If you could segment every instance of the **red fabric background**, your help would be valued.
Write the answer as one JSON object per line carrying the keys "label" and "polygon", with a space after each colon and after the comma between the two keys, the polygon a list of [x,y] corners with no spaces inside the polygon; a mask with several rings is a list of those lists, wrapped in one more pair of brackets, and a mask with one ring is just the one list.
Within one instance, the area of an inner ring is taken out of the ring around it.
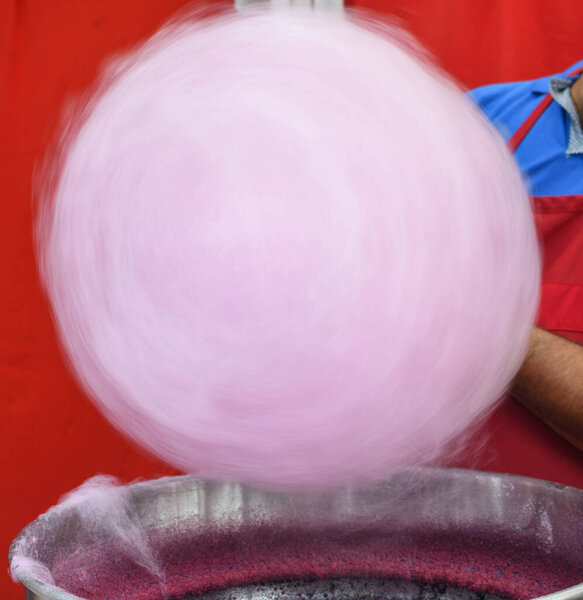
{"label": "red fabric background", "polygon": [[[1,500],[0,557],[19,530],[58,500],[59,496],[96,473],[111,473],[125,480],[171,473],[170,469],[131,446],[105,422],[80,391],[68,371],[57,344],[47,306],[41,294],[33,255],[31,197],[33,172],[53,135],[64,103],[84,89],[93,80],[102,61],[113,53],[124,50],[153,32],[186,1],[183,0],[0,0],[0,397],[2,401],[0,496]],[[582,20],[583,4],[578,0],[492,0],[483,3],[464,0],[354,0],[354,4],[393,14],[432,51],[444,67],[468,87],[496,81],[539,76],[560,70],[583,56]],[[496,413],[489,424],[490,440],[487,450],[476,458],[471,466],[537,476],[583,487],[583,454],[577,453],[512,403]],[[0,597],[7,599],[22,598],[24,593],[4,573],[0,582]],[[544,451],[539,450],[542,437],[548,440]]]}

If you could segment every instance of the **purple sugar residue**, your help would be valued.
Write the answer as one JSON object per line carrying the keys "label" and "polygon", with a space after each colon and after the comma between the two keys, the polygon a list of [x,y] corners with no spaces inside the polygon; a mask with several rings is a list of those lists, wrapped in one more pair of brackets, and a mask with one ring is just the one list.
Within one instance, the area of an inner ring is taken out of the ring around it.
{"label": "purple sugar residue", "polygon": [[165,582],[160,581],[116,550],[115,545],[100,545],[76,555],[64,557],[52,567],[52,573],[57,585],[76,595],[92,600],[158,600],[163,597],[178,598],[241,585],[299,579],[325,579],[343,577],[368,577],[442,583],[480,593],[489,593],[519,600],[525,600],[579,584],[583,579],[583,568],[581,561],[557,548],[540,548],[526,538],[509,540],[485,524],[483,529],[451,536],[427,530],[412,530],[395,534],[363,530],[348,532],[333,528],[314,530],[272,528],[267,525],[240,528],[218,527],[195,533],[176,530],[150,533],[150,541],[165,572]]}

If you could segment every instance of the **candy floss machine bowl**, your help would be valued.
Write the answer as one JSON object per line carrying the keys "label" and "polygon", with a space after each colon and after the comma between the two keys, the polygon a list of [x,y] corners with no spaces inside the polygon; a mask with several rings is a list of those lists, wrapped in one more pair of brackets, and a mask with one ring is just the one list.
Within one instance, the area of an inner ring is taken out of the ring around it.
{"label": "candy floss machine bowl", "polygon": [[[533,479],[458,469],[422,468],[398,472],[385,482],[362,488],[315,494],[281,494],[252,489],[241,485],[200,481],[193,477],[177,477],[139,483],[124,488],[127,498],[123,517],[124,529],[99,528],[76,507],[53,508],[26,528],[11,545],[10,556],[13,575],[26,586],[28,599],[72,600],[80,598],[108,600],[201,598],[207,600],[434,600],[445,597],[460,600],[524,599],[544,596],[558,600],[583,598],[583,491]],[[148,549],[139,553],[132,545],[131,538],[141,540]]]}

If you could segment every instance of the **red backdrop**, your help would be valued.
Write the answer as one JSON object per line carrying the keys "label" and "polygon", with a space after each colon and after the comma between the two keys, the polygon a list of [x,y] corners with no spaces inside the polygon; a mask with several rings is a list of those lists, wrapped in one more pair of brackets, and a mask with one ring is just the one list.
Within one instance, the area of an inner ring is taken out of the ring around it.
{"label": "red backdrop", "polygon": [[[148,478],[172,472],[169,468],[139,452],[110,427],[85,398],[65,366],[56,341],[49,313],[42,295],[35,266],[32,242],[31,197],[33,172],[53,135],[63,104],[90,84],[104,59],[151,34],[186,1],[177,0],[0,0],[0,395],[2,402],[0,441],[3,458],[0,479],[1,514],[0,529],[0,557],[19,530],[58,500],[59,496],[96,473],[111,473],[126,481],[139,477]],[[444,67],[468,87],[496,81],[540,76],[562,69],[583,56],[583,4],[578,0],[492,0],[483,3],[464,0],[354,0],[354,4],[393,14],[431,50]],[[472,466],[536,476],[583,487],[583,454],[575,452],[516,406],[508,405],[491,418],[488,450],[475,459]],[[24,593],[4,575],[0,581],[0,596],[6,599],[22,598]],[[551,439],[553,450],[538,451],[539,435]]]}

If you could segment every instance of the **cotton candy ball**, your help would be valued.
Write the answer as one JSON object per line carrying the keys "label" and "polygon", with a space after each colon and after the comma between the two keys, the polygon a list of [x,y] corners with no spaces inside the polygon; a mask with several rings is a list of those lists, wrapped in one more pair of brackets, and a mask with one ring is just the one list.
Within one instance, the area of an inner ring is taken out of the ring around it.
{"label": "cotton candy ball", "polygon": [[46,187],[39,238],[42,271],[63,345],[82,384],[108,418],[135,441],[178,468],[214,478],[239,480],[273,488],[315,488],[359,483],[381,478],[397,467],[435,460],[449,441],[488,411],[504,392],[523,359],[537,307],[539,279],[538,248],[529,203],[516,167],[501,141],[463,94],[397,31],[358,16],[299,11],[249,10],[175,22],[109,71],[87,107],[67,129],[61,153]]}

